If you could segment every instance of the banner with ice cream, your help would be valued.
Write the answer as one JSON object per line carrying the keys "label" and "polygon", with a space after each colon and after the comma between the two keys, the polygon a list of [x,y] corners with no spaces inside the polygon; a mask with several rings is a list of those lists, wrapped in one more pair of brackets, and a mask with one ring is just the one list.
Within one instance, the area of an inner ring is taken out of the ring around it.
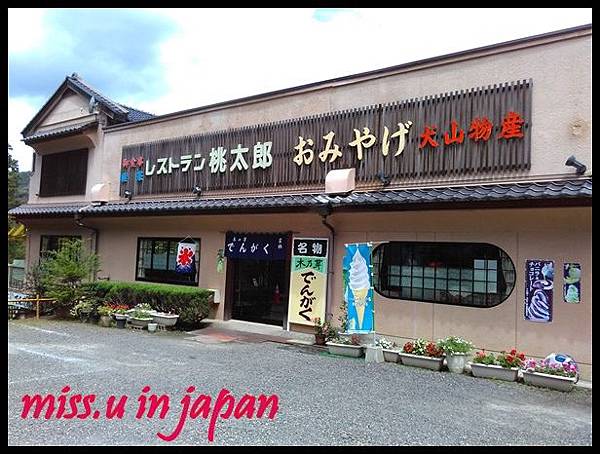
{"label": "banner with ice cream", "polygon": [[347,305],[347,311],[348,333],[356,333],[363,334],[373,332],[374,328],[374,316],[371,255],[372,247],[371,243],[359,243],[357,244],[345,244],[346,252],[343,262],[344,288],[344,299]]}

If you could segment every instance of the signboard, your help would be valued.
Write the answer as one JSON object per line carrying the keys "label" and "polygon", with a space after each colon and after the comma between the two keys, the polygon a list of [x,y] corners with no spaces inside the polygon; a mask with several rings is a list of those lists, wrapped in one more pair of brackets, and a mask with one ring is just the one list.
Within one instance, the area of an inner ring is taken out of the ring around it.
{"label": "signboard", "polygon": [[241,259],[276,260],[285,260],[287,253],[287,234],[272,234],[250,233],[227,232],[224,251],[225,257]]}
{"label": "signboard", "polygon": [[205,190],[322,184],[329,170],[355,167],[357,182],[377,182],[377,174],[383,173],[392,178],[417,178],[441,175],[469,175],[474,173],[525,170],[530,168],[531,107],[531,81],[522,81],[464,90],[416,99],[364,107],[254,126],[131,145],[123,147],[120,169],[121,194],[130,189],[134,195],[182,192],[190,193],[196,185]]}
{"label": "signboard", "polygon": [[328,264],[328,239],[312,238],[294,238],[293,242],[288,313],[288,322],[306,325],[314,325],[314,319],[318,317],[322,322],[325,320]]}
{"label": "signboard", "polygon": [[564,274],[563,293],[564,301],[568,303],[580,303],[581,297],[581,267],[579,263],[564,263]]}
{"label": "signboard", "polygon": [[347,333],[367,334],[374,331],[374,312],[372,266],[371,257],[372,247],[371,243],[345,244],[346,251],[343,262],[344,298],[347,305]]}
{"label": "signboard", "polygon": [[536,322],[552,322],[552,316],[553,292],[554,268],[554,262],[541,260],[526,260],[526,273],[524,311],[524,318],[529,321]]}

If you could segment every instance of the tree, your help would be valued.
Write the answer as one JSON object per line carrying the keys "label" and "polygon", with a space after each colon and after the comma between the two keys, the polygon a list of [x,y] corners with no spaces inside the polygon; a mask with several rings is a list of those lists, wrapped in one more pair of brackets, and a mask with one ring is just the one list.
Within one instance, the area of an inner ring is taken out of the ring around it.
{"label": "tree", "polygon": [[92,281],[100,266],[99,256],[94,253],[85,251],[81,239],[73,239],[62,244],[60,249],[56,251],[48,251],[47,256],[42,259],[42,272],[41,283],[47,290],[47,296],[56,300],[57,305],[64,308],[70,308],[80,301],[86,292],[82,284],[86,281]]}
{"label": "tree", "polygon": [[[8,143],[8,208],[10,209],[19,205],[23,202],[19,196],[19,172],[18,161],[12,157],[10,152],[13,150],[12,146]],[[10,238],[8,245],[8,256],[9,264],[14,258],[21,259],[25,257],[25,243],[23,239],[18,239]],[[18,224],[9,215],[8,220],[8,229],[9,231]]]}

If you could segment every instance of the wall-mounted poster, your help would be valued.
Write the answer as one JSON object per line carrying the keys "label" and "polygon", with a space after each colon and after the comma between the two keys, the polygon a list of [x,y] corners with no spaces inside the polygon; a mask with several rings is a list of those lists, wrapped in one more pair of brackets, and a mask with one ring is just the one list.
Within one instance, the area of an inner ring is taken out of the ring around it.
{"label": "wall-mounted poster", "polygon": [[320,318],[322,324],[325,320],[327,277],[328,240],[319,238],[293,238],[293,244],[288,313],[288,322],[306,325],[314,325],[314,318]]}
{"label": "wall-mounted poster", "polygon": [[552,322],[552,316],[553,290],[554,268],[554,262],[542,260],[526,260],[526,278],[525,289],[524,316],[525,320],[536,322]]}
{"label": "wall-mounted poster", "polygon": [[564,263],[564,278],[563,291],[564,301],[568,303],[580,303],[581,289],[581,285],[580,281],[581,277],[581,267],[579,263]]}
{"label": "wall-mounted poster", "polygon": [[349,244],[345,245],[346,251],[343,262],[344,278],[344,298],[347,304],[347,320],[348,324],[347,333],[353,333],[364,334],[373,332],[374,328],[374,310],[372,278],[372,268],[371,255],[372,247],[371,243],[360,243],[358,244]]}
{"label": "wall-mounted poster", "polygon": [[196,250],[196,246],[195,242],[182,242],[184,241],[178,243],[176,263],[176,272],[182,274],[195,274],[196,270],[195,260]]}

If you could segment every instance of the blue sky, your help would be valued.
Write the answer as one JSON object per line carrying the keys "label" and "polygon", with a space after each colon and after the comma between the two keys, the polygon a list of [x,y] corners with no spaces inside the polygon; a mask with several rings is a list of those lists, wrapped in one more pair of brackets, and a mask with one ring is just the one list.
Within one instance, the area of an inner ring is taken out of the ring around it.
{"label": "blue sky", "polygon": [[20,142],[20,132],[23,128],[69,74],[77,71],[88,83],[113,100],[157,114],[161,114],[393,65],[583,24],[591,22],[591,9],[484,10],[472,9],[390,9],[309,8],[299,9],[9,9],[9,141],[22,170],[30,170],[32,149]]}

